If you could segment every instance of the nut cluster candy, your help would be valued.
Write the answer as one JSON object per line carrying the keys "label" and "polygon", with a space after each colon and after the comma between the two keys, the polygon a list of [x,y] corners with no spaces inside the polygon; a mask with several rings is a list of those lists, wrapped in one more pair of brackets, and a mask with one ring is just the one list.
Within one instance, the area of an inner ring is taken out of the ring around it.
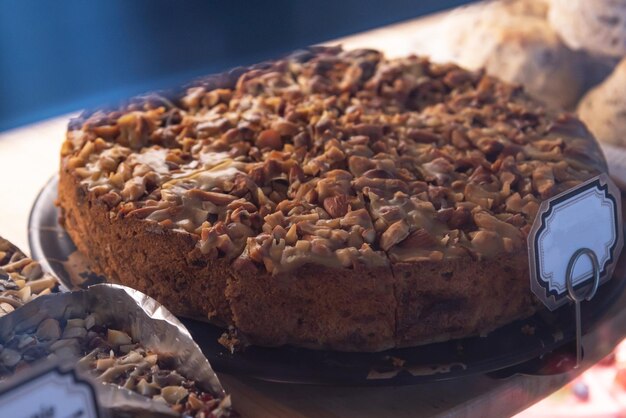
{"label": "nut cluster candy", "polygon": [[44,358],[53,358],[78,360],[78,368],[86,370],[98,380],[104,383],[114,384],[168,405],[176,412],[186,417],[204,418],[233,416],[229,397],[220,398],[198,387],[196,382],[185,377],[177,371],[177,360],[172,354],[155,352],[147,349],[125,332],[102,324],[97,314],[92,313],[83,318],[74,316],[68,311],[67,318],[35,317],[27,323],[21,323],[8,338],[0,342],[0,381]]}
{"label": "nut cluster candy", "polygon": [[4,238],[0,237],[0,317],[15,310],[17,308],[39,296],[51,293],[57,288],[57,280],[49,274],[43,272],[39,263],[28,257],[12,244]]}

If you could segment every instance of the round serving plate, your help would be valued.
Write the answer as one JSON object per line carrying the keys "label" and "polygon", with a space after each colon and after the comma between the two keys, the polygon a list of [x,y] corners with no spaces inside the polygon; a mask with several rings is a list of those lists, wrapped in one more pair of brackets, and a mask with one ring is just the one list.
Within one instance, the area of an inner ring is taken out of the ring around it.
{"label": "round serving plate", "polygon": [[[497,376],[507,376],[506,369],[515,373],[532,371],[519,365],[526,364],[537,365],[537,359],[549,358],[549,354],[570,346],[575,337],[573,306],[565,306],[553,312],[543,311],[527,319],[514,322],[498,329],[483,337],[474,337],[409,348],[389,350],[377,353],[350,353],[312,350],[288,346],[273,348],[251,346],[242,352],[232,353],[217,342],[224,330],[211,324],[187,319],[182,319],[216,371],[281,382],[319,384],[372,385],[397,385],[421,383],[495,372]],[[90,272],[88,264],[58,222],[59,211],[54,204],[57,195],[58,177],[54,176],[43,188],[33,206],[29,221],[29,240],[32,256],[39,261],[45,269],[58,276],[63,283],[62,290],[76,289],[107,281],[102,277]],[[626,273],[626,256],[621,255],[613,278],[599,289],[594,299],[583,304],[582,311],[583,334],[601,320],[604,313],[616,301],[623,291]]]}

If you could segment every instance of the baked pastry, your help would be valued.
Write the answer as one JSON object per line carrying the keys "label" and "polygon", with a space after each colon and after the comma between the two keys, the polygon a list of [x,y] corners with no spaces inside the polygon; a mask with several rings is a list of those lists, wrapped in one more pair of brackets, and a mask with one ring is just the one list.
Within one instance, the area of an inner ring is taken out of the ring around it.
{"label": "baked pastry", "polygon": [[580,117],[587,125],[599,141],[620,146],[626,146],[626,138],[623,136],[626,131],[626,97],[624,97],[624,90],[626,86],[626,60],[624,58],[605,81],[587,93],[581,101],[578,107],[578,113]]}
{"label": "baked pastry", "polygon": [[495,7],[501,7],[511,15],[524,16],[531,16],[543,19],[547,18],[548,11],[550,3],[550,0],[498,0]]}
{"label": "baked pastry", "polygon": [[517,88],[478,71],[470,72],[451,64],[441,65],[413,56],[388,61],[378,51],[311,48],[277,61],[200,80],[171,98],[155,95],[138,98],[118,109],[87,113],[71,122],[61,154],[59,198],[63,224],[79,249],[91,259],[95,270],[152,296],[178,315],[205,318],[237,328],[252,344],[273,345],[291,344],[305,347],[354,351],[375,351],[483,333],[536,311],[540,305],[530,291],[525,239],[541,201],[607,169],[602,154],[584,125],[571,115],[550,113]]}
{"label": "baked pastry", "polygon": [[478,4],[456,9],[431,25],[416,31],[411,42],[411,47],[416,53],[428,55],[437,62],[452,62],[469,69],[485,68],[487,73],[508,82],[522,84],[529,94],[554,108],[573,108],[584,91],[585,74],[581,55],[567,48],[545,18],[547,3],[540,1],[499,1]]}
{"label": "baked pastry", "polygon": [[626,55],[626,3],[618,0],[550,0],[548,15],[549,22],[566,44],[573,49],[584,49],[594,53],[620,57]]}

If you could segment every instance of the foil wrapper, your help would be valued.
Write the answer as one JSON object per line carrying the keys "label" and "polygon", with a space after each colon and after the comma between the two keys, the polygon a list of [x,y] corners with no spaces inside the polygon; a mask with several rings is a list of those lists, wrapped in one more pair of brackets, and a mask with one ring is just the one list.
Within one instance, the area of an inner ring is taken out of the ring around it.
{"label": "foil wrapper", "polygon": [[[176,370],[188,379],[194,380],[200,389],[212,394],[217,399],[224,400],[227,396],[210,364],[188,331],[180,321],[157,301],[138,291],[124,286],[111,284],[98,284],[84,290],[47,295],[39,297],[0,319],[0,341],[6,341],[14,334],[26,332],[33,329],[46,318],[84,318],[91,313],[97,315],[101,323],[105,323],[109,326],[127,331],[134,340],[138,342],[146,349],[160,353],[168,353],[176,359]],[[104,410],[113,411],[112,416],[179,416],[166,405],[113,384],[101,383],[96,385],[100,405]],[[90,372],[83,372],[87,377]]]}

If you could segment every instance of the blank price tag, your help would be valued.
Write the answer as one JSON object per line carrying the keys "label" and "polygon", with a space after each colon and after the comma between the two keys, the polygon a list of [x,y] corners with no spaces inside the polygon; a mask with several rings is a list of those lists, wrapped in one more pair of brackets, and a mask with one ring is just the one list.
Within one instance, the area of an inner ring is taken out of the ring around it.
{"label": "blank price tag", "polygon": [[58,417],[69,418],[96,418],[100,416],[94,389],[89,382],[77,376],[73,369],[67,369],[49,364],[42,367],[35,368],[28,373],[24,373],[4,382],[0,389],[0,416],[15,418],[54,418]]}
{"label": "blank price tag", "polygon": [[605,173],[576,187],[558,195],[542,203],[528,238],[528,248],[532,291],[551,311],[568,302],[568,272],[570,276],[572,291],[584,293],[581,288],[589,288],[592,284],[594,276],[593,264],[597,261],[600,285],[610,279],[617,259],[623,247],[621,204],[621,198],[619,190]]}
{"label": "blank price tag", "polygon": [[581,302],[592,299],[599,286],[611,278],[618,257],[622,249],[623,241],[621,210],[621,194],[605,173],[542,203],[528,238],[531,288],[534,293],[551,311],[571,300],[575,305],[576,349],[576,368],[580,365],[582,358]]}

